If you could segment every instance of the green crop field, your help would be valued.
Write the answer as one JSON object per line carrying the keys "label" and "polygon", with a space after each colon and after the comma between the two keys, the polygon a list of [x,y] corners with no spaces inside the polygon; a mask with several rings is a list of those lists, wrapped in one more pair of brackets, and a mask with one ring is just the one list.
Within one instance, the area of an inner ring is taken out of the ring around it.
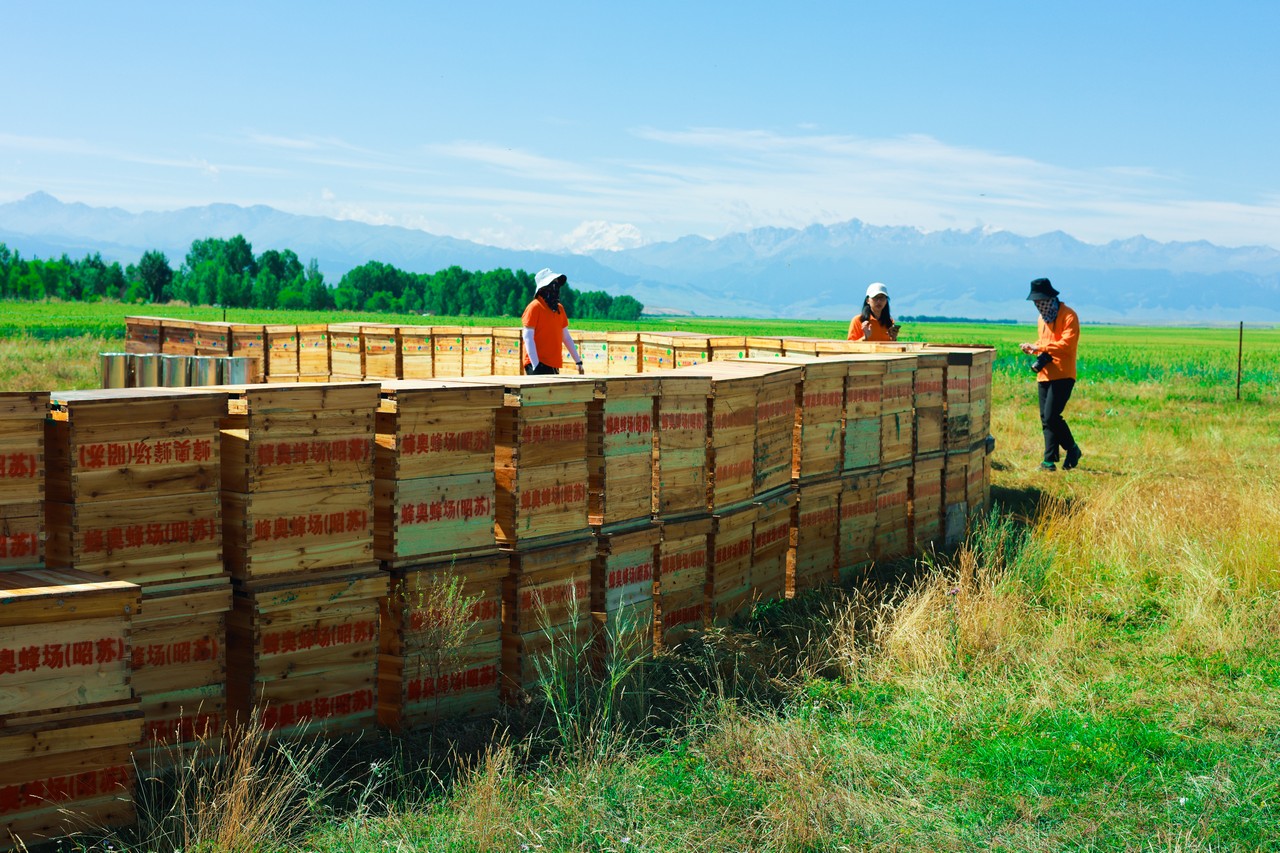
{"label": "green crop field", "polygon": [[[753,617],[654,660],[607,662],[604,682],[578,683],[553,661],[547,701],[477,726],[449,726],[413,737],[372,739],[320,755],[298,749],[221,776],[193,767],[182,785],[145,783],[140,831],[110,836],[115,850],[514,851],[825,851],[830,850],[1207,851],[1280,850],[1280,329],[1245,328],[1239,401],[1236,396],[1238,330],[1087,326],[1082,329],[1079,384],[1065,414],[1085,452],[1077,471],[1038,471],[1041,440],[1034,380],[1015,344],[1034,335],[1027,325],[914,324],[903,329],[910,340],[995,344],[999,353],[993,381],[993,510],[958,551],[877,569],[880,582],[759,607]],[[6,306],[0,350],[3,388],[87,387],[96,383],[95,353],[118,342],[123,306]],[[679,319],[647,325],[731,334],[842,336],[845,323]]]}

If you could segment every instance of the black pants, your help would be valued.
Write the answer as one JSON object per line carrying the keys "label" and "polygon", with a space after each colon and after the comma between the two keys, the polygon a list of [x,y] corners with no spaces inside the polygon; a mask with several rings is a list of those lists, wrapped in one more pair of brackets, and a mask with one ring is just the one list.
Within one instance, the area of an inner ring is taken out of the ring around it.
{"label": "black pants", "polygon": [[1069,427],[1062,414],[1071,396],[1075,382],[1074,378],[1064,378],[1045,382],[1038,382],[1039,404],[1045,447],[1044,462],[1057,462],[1059,458],[1059,448],[1069,450],[1076,445]]}
{"label": "black pants", "polygon": [[525,364],[525,373],[528,375],[552,375],[559,374],[559,369],[552,367],[543,362],[535,368],[530,364]]}

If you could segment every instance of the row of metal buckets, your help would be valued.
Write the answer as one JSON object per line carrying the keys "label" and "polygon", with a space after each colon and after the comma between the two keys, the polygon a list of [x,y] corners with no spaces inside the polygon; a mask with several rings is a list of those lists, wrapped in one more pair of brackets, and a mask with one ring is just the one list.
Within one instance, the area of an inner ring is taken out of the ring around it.
{"label": "row of metal buckets", "polygon": [[254,383],[259,381],[257,360],[246,357],[227,357],[160,354],[101,353],[102,388],[106,389],[144,387],[180,387]]}

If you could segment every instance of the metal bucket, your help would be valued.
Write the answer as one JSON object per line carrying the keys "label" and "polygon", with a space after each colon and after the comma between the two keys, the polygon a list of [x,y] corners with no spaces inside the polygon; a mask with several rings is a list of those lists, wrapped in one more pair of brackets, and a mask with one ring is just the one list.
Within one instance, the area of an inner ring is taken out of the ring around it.
{"label": "metal bucket", "polygon": [[211,356],[191,356],[191,368],[190,385],[195,386],[209,386],[221,384],[220,379],[219,363],[222,359]]}
{"label": "metal bucket", "polygon": [[183,355],[163,354],[161,365],[161,378],[163,387],[186,387],[190,385],[190,367],[191,357]]}
{"label": "metal bucket", "polygon": [[158,354],[133,354],[134,361],[133,374],[134,387],[156,387],[161,385],[161,367],[162,357]]}
{"label": "metal bucket", "polygon": [[127,353],[100,353],[101,363],[102,389],[119,389],[129,387],[129,374]]}
{"label": "metal bucket", "polygon": [[257,360],[249,357],[229,357],[223,359],[223,384],[233,385],[252,384],[261,381],[258,375]]}

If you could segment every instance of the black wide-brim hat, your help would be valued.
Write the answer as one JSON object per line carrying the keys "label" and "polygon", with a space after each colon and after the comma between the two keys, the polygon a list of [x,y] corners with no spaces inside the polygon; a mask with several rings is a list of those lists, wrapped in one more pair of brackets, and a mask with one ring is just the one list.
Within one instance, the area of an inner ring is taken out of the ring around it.
{"label": "black wide-brim hat", "polygon": [[1049,279],[1045,278],[1039,278],[1032,281],[1030,285],[1030,292],[1027,298],[1028,301],[1041,301],[1050,299],[1058,296],[1059,292],[1051,284]]}

